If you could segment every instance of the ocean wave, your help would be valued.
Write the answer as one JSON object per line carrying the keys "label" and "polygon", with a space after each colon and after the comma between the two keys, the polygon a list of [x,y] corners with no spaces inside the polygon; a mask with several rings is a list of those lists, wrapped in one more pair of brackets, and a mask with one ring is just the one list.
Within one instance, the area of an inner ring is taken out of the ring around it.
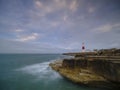
{"label": "ocean wave", "polygon": [[21,73],[32,75],[36,77],[36,80],[38,80],[42,78],[43,79],[50,79],[48,80],[52,79],[53,80],[57,78],[61,78],[61,76],[57,73],[52,70],[49,66],[49,64],[51,61],[48,62],[38,63],[37,64],[29,65],[26,66],[21,68],[16,69],[16,71],[23,72]]}

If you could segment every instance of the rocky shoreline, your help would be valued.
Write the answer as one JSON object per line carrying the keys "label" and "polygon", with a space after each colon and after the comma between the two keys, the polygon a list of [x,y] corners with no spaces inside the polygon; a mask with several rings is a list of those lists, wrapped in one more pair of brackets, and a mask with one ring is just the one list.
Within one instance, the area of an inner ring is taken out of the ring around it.
{"label": "rocky shoreline", "polygon": [[[98,74],[102,72],[97,68],[101,68],[101,70],[103,69],[100,67],[104,67],[108,64],[105,63],[110,63],[108,62],[102,61],[103,60],[98,60],[97,62],[93,60],[92,61],[92,62],[85,59],[84,60],[80,59],[82,58],[76,60],[76,57],[72,59],[66,59],[57,61],[50,63],[50,67],[64,77],[69,80],[80,85],[83,85],[81,84],[92,87],[106,88],[110,89],[112,88],[116,89],[120,88],[120,84],[119,80],[120,70],[116,70],[113,74],[115,74],[115,78],[114,75],[110,76],[109,74],[111,74],[111,71],[114,70],[114,66],[116,66],[116,64],[111,64],[111,63],[109,64],[112,65],[112,69],[111,70],[111,65],[110,67],[110,71],[108,71],[108,68],[103,68],[107,70],[105,72],[105,70],[101,71],[104,73],[102,74]],[[106,64],[102,66],[94,66],[99,63],[100,64],[102,62],[103,65],[104,63]],[[106,75],[109,75],[107,79],[106,76]],[[86,63],[85,64],[85,60],[88,62]],[[119,67],[116,69],[120,69]],[[118,67],[120,65],[119,63]],[[111,79],[111,80],[109,79],[110,77]],[[79,62],[79,66],[78,64]],[[98,70],[95,70],[96,69]]]}

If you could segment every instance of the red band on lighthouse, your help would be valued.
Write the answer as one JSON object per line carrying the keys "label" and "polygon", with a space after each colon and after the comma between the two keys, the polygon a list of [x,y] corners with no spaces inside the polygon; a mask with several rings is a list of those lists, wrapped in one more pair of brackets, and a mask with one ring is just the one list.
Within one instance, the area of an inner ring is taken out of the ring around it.
{"label": "red band on lighthouse", "polygon": [[82,43],[82,51],[86,50],[85,49],[84,43]]}

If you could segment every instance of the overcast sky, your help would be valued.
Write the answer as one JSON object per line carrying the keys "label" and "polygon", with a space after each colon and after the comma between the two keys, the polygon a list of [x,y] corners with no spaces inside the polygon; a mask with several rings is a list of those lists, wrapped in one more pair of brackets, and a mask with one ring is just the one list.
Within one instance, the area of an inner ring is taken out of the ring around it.
{"label": "overcast sky", "polygon": [[115,48],[120,48],[120,0],[0,0],[0,53],[59,53],[66,52],[81,51],[81,48],[83,41],[85,44],[86,49],[90,49]]}

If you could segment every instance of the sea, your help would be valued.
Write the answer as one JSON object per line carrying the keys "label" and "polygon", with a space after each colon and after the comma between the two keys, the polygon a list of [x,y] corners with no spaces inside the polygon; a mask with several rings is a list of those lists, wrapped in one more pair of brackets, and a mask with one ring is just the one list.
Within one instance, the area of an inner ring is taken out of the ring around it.
{"label": "sea", "polygon": [[49,67],[49,63],[54,62],[56,60],[60,60],[64,58],[66,58],[68,57],[60,54],[0,54],[0,90],[102,90],[97,88],[92,88],[80,85],[77,85],[67,80],[58,74],[56,71],[52,70],[50,66]]}

